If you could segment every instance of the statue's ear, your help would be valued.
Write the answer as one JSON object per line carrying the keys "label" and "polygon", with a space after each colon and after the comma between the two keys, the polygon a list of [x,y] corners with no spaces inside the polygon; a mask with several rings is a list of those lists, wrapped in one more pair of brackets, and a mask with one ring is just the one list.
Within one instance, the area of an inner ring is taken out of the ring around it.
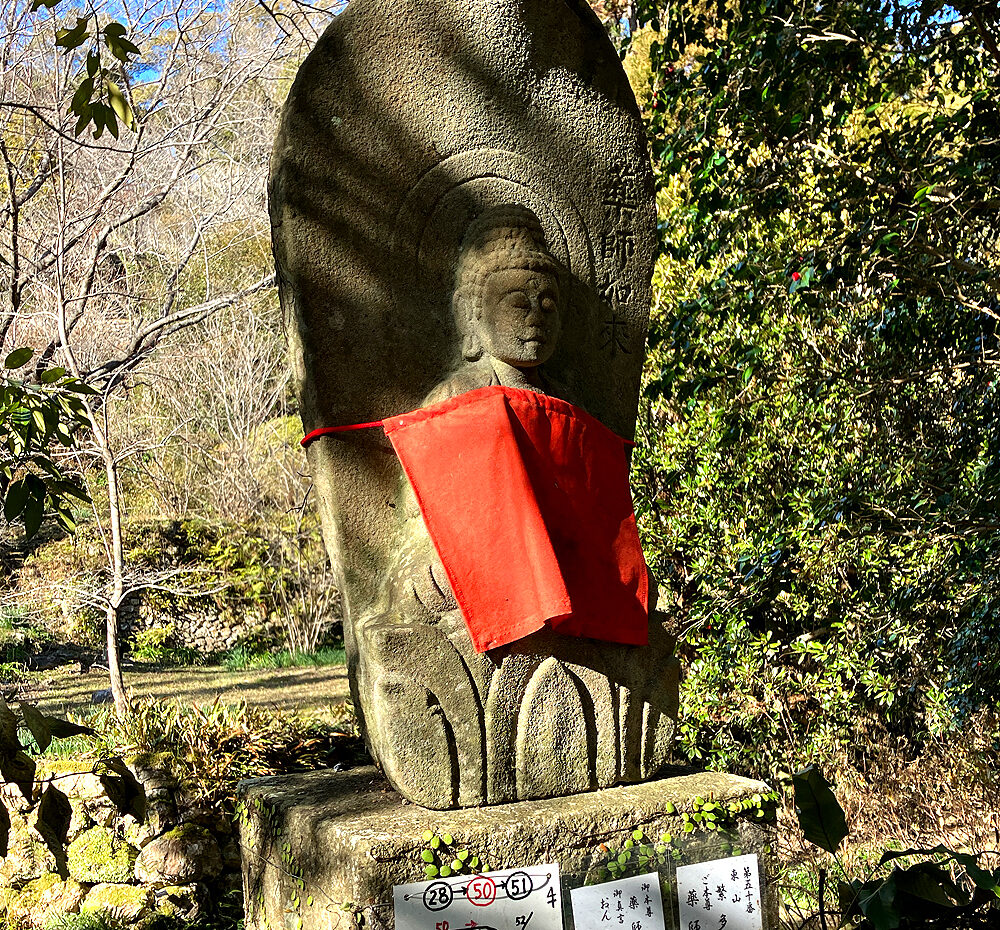
{"label": "statue's ear", "polygon": [[473,313],[473,307],[467,287],[459,287],[454,293],[452,299],[452,307],[462,340],[462,356],[468,361],[476,361],[483,355],[483,349],[476,330],[476,323]]}

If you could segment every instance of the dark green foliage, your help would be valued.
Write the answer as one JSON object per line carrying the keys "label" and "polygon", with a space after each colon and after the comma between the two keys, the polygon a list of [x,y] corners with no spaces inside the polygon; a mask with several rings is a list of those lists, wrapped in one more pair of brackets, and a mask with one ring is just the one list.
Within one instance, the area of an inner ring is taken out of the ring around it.
{"label": "dark green foliage", "polygon": [[31,348],[25,347],[12,351],[4,361],[5,374],[0,377],[0,494],[2,498],[4,519],[9,523],[21,521],[27,537],[35,536],[47,511],[52,513],[65,528],[71,530],[75,527],[71,506],[72,499],[89,503],[87,492],[77,481],[71,479],[51,453],[53,447],[69,448],[73,445],[75,429],[90,424],[80,396],[95,391],[57,367],[42,370],[37,383],[12,377],[9,373],[27,364],[35,354]]}
{"label": "dark green foliage", "polygon": [[796,773],[792,778],[797,816],[806,840],[830,853],[835,853],[848,833],[844,812],[818,767],[810,765]]}
{"label": "dark green foliage", "polygon": [[[955,852],[941,844],[935,847],[885,852],[879,861],[876,872],[889,863],[904,859],[912,861],[906,867],[894,866],[888,874],[862,879],[846,877],[838,881],[840,919],[838,926],[848,925],[861,930],[911,930],[936,926],[943,928],[993,927],[1000,904],[1000,868],[991,874],[979,864],[979,855]],[[807,840],[833,854],[847,833],[845,815],[829,784],[815,766],[810,766],[795,775],[793,780],[799,824]],[[827,903],[821,890],[818,902],[822,924],[826,924]]]}
{"label": "dark green foliage", "polygon": [[[124,69],[141,50],[126,37],[127,28],[115,20],[101,26],[96,12],[89,9],[83,17],[77,16],[74,26],[56,30],[55,44],[69,55],[81,49],[86,49],[86,57],[80,64],[79,80],[71,102],[71,110],[77,117],[75,135],[79,136],[87,126],[93,126],[93,138],[100,138],[106,129],[116,139],[119,135],[119,121],[130,129],[135,129],[135,121],[127,89],[127,74]],[[62,0],[33,0],[31,8],[33,12],[43,7],[52,11]],[[108,65],[104,50],[114,59]],[[125,93],[119,85],[126,86]]]}
{"label": "dark green foliage", "polygon": [[640,524],[653,569],[671,593],[686,632],[680,647],[688,674],[682,706],[681,742],[687,755],[762,776],[820,753],[852,752],[889,735],[915,741],[957,725],[1000,698],[1000,522],[1000,442],[997,212],[1000,207],[1000,65],[996,6],[861,0],[803,6],[782,0],[718,4],[641,2],[639,15],[663,28],[652,47],[649,124],[659,191],[662,242],[645,393],[634,466]]}

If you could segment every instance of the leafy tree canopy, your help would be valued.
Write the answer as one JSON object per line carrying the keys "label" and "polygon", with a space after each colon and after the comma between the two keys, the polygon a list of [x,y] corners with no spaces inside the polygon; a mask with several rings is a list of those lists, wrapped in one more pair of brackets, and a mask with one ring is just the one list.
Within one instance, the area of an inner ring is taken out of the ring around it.
{"label": "leafy tree canopy", "polygon": [[646,388],[648,406],[636,468],[644,539],[687,627],[687,749],[732,765],[790,727],[806,745],[859,733],[868,712],[908,737],[946,728],[998,694],[1000,423],[997,404],[1000,165],[1000,65],[997,4],[852,0],[801,5],[787,0],[729,3],[641,1],[632,12],[642,29],[623,39],[646,70],[645,106],[658,185],[662,241]]}

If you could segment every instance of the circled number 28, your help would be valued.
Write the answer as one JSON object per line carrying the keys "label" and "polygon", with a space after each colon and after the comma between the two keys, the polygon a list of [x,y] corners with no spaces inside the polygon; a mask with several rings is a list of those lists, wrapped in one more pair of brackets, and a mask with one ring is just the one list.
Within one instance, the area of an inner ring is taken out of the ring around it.
{"label": "circled number 28", "polygon": [[453,892],[451,887],[445,882],[434,882],[426,888],[423,894],[423,903],[426,908],[433,911],[443,910],[451,904],[453,899]]}

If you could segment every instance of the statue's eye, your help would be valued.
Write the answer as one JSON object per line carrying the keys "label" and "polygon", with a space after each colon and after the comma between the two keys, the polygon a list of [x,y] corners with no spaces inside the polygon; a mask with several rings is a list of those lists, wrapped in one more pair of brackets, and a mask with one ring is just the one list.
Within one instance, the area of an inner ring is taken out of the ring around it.
{"label": "statue's eye", "polygon": [[543,295],[541,302],[542,309],[547,312],[555,311],[557,308],[557,302],[552,295]]}
{"label": "statue's eye", "polygon": [[511,306],[517,309],[528,309],[530,306],[530,301],[526,293],[522,291],[514,291],[507,294],[506,302]]}

